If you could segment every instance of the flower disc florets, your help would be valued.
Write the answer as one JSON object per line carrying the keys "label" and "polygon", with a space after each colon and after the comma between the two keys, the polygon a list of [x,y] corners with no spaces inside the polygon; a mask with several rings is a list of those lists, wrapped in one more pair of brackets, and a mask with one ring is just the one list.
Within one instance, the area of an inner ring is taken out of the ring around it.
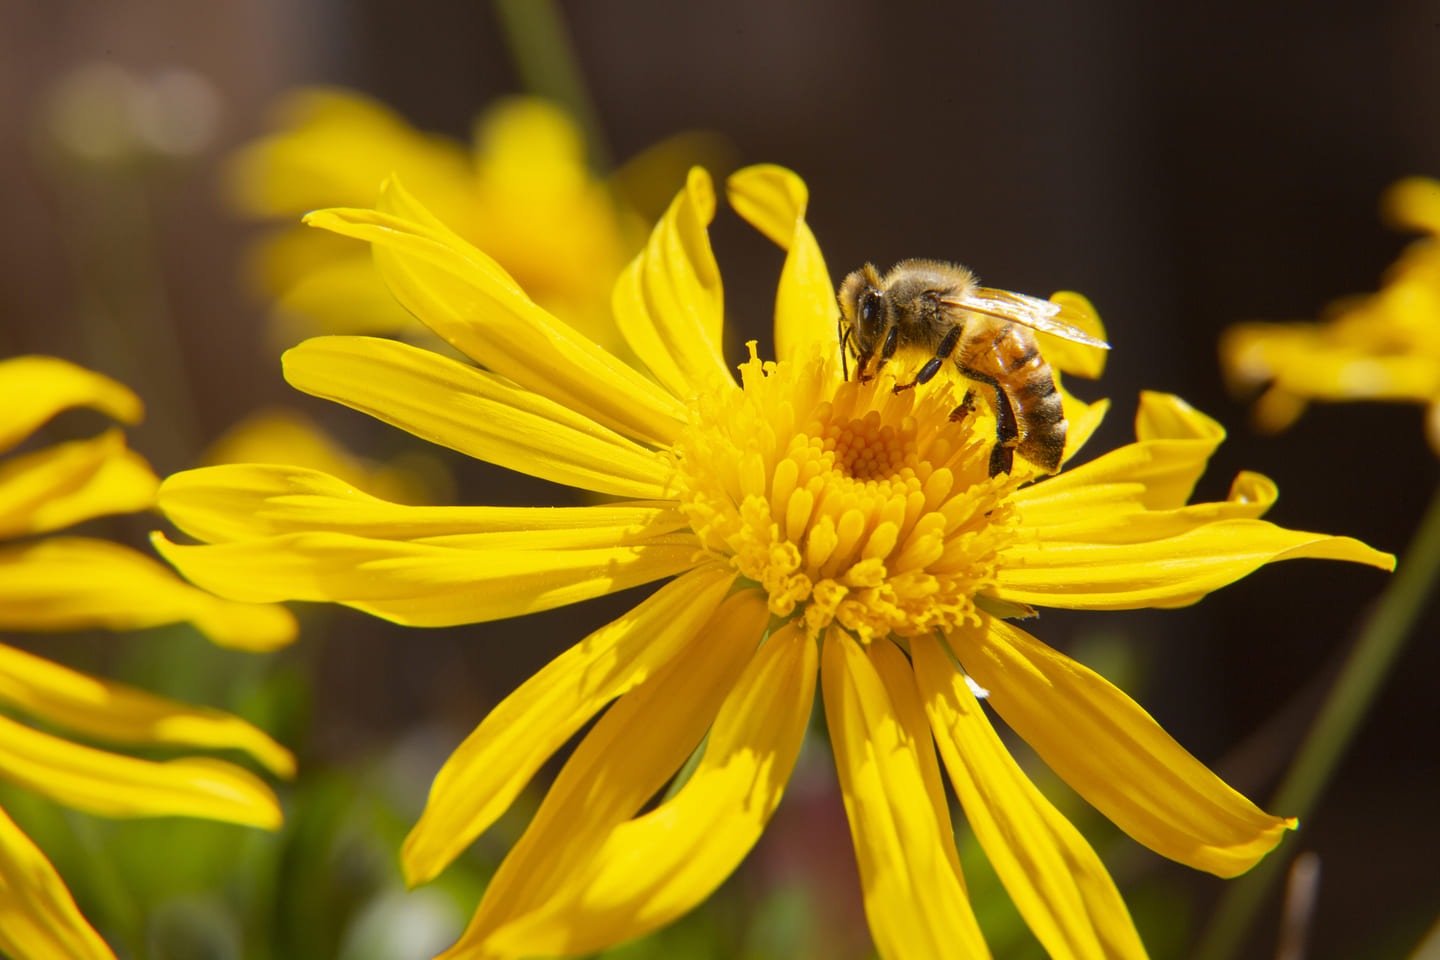
{"label": "flower disc florets", "polygon": [[964,384],[936,380],[921,389],[895,394],[893,378],[882,375],[867,383],[840,380],[830,360],[772,363],[757,360],[753,355],[741,368],[743,388],[701,400],[694,423],[675,445],[681,505],[708,551],[728,558],[744,577],[763,586],[775,616],[801,620],[812,636],[835,621],[865,641],[891,634],[907,637],[977,621],[973,596],[994,584],[996,551],[1012,537],[1011,511],[1003,501],[1014,485],[1007,477],[989,478],[987,467],[994,426],[979,412],[953,422],[949,416],[963,397]]}

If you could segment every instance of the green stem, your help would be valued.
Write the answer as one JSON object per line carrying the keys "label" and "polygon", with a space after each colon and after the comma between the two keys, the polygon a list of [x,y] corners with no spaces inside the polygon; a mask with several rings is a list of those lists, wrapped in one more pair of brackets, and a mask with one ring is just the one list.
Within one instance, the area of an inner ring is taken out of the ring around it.
{"label": "green stem", "polygon": [[[1333,774],[1403,646],[1405,638],[1425,605],[1440,572],[1440,489],[1437,490],[1395,574],[1380,597],[1269,807],[1280,815],[1307,817]],[[1193,960],[1228,960],[1240,945],[1272,885],[1288,863],[1289,855],[1273,854],[1227,888],[1211,918]]]}
{"label": "green stem", "polygon": [[495,0],[495,8],[524,87],[531,93],[552,100],[567,110],[582,128],[589,149],[591,165],[596,171],[607,172],[611,169],[610,155],[594,103],[585,84],[563,16],[554,0]]}

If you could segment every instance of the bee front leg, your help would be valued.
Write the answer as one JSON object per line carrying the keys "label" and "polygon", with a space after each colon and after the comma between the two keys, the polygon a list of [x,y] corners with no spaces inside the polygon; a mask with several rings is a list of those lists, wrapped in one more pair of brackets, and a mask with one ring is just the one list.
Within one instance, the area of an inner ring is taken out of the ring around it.
{"label": "bee front leg", "polygon": [[913,381],[907,384],[896,384],[893,391],[897,394],[921,384],[928,383],[938,372],[953,353],[961,337],[962,328],[957,325],[950,329],[939,345],[934,356],[923,366]]}
{"label": "bee front leg", "polygon": [[869,374],[863,373],[863,366],[857,370],[857,379],[861,382],[867,382],[879,374],[886,361],[892,358],[898,348],[899,338],[899,328],[892,325],[881,347],[879,359],[873,372]]}

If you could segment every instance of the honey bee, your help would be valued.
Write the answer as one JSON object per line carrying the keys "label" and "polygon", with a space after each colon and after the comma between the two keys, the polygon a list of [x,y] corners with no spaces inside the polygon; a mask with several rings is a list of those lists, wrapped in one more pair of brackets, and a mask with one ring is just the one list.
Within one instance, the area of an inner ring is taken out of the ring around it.
{"label": "honey bee", "polygon": [[[1042,355],[1032,329],[1104,349],[1110,345],[1058,319],[1061,305],[1008,291],[981,287],[969,269],[944,261],[913,259],[899,263],[882,277],[871,263],[849,275],[839,291],[841,352],[845,378],[849,378],[847,350],[855,352],[857,380],[870,381],[897,353],[924,353],[928,358],[909,383],[896,383],[897,393],[930,381],[952,357],[962,376],[993,389],[997,436],[989,463],[990,476],[1012,471],[1014,451],[1051,474],[1058,470],[1068,426],[1052,371]],[[951,413],[950,420],[961,420],[971,409],[974,392],[967,392],[964,402]]]}

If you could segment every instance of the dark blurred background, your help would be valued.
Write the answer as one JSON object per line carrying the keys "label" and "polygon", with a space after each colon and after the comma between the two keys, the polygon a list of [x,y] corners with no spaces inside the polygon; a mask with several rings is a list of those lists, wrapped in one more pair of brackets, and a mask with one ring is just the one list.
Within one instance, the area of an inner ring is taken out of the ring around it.
{"label": "dark blurred background", "polygon": [[[1083,398],[1111,397],[1115,406],[1094,450],[1126,442],[1139,389],[1177,392],[1231,430],[1197,494],[1218,499],[1240,468],[1276,479],[1283,495],[1270,518],[1288,527],[1348,534],[1400,554],[1440,472],[1423,439],[1419,408],[1368,405],[1315,407],[1278,439],[1253,434],[1244,403],[1225,394],[1216,362],[1217,334],[1235,320],[1310,318],[1337,296],[1371,290],[1407,239],[1387,231],[1376,212],[1381,190],[1404,174],[1440,175],[1440,3],[1430,0],[1334,3],[884,5],[850,0],[629,1],[561,4],[612,155],[622,160],[679,129],[715,129],[732,139],[741,162],[775,161],[797,170],[811,186],[809,217],[835,279],[862,263],[925,255],[966,261],[987,284],[1042,295],[1066,287],[1086,293],[1104,318],[1114,350],[1102,383],[1069,382]],[[290,392],[261,333],[266,306],[242,285],[239,264],[254,228],[238,223],[221,203],[217,172],[226,152],[265,131],[267,105],[294,84],[346,84],[387,101],[418,127],[466,139],[473,114],[496,95],[519,91],[516,70],[487,3],[276,0],[21,2],[6,5],[0,37],[0,177],[8,226],[0,235],[0,353],[56,352],[129,381],[150,403],[150,420],[131,439],[163,472],[187,466],[201,445],[263,402],[297,403],[372,453],[395,451],[410,441]],[[1184,611],[1044,616],[1033,632],[1064,649],[1114,635],[1140,664],[1131,692],[1183,743],[1263,804],[1386,575],[1368,568],[1303,560],[1267,568]],[[1323,866],[1311,957],[1403,956],[1440,906],[1440,705],[1440,605],[1432,603],[1321,805],[1285,849],[1317,851]],[[309,761],[340,765],[425,723],[454,743],[523,676],[634,597],[621,597],[514,623],[430,632],[400,630],[342,610],[321,650],[302,655],[315,671]],[[148,74],[180,68],[205,81],[193,104],[214,126],[186,160],[100,179],[54,158],[43,131],[56,84],[86,63]],[[712,233],[725,280],[729,323],[765,343],[781,254],[723,208]],[[1182,891],[1193,922],[1202,921],[1222,882],[1140,857],[1134,877]],[[504,479],[461,465],[462,496],[474,503],[517,496]],[[1244,955],[1272,956],[1278,907],[1269,908]],[[158,277],[164,296],[147,303],[135,274]],[[848,846],[842,815],[816,843]],[[151,325],[130,330],[112,318],[139,315]]]}

